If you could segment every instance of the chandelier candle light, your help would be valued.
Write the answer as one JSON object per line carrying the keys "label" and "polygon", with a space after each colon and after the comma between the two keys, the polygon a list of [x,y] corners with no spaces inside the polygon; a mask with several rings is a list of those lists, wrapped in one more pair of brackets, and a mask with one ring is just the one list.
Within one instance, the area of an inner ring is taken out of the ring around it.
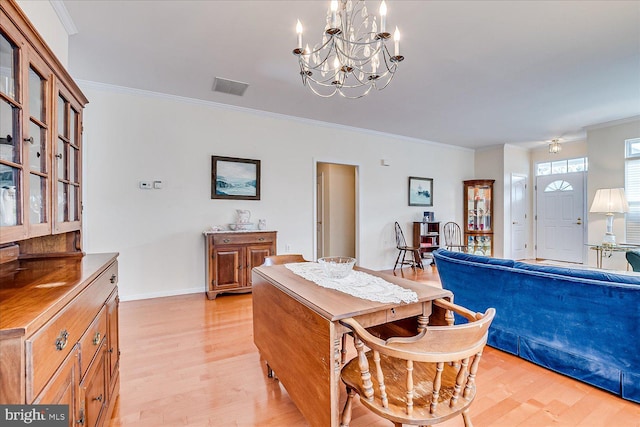
{"label": "chandelier candle light", "polygon": [[387,8],[384,0],[379,5],[379,29],[377,17],[369,15],[364,0],[333,0],[327,13],[325,29],[322,40],[311,49],[307,43],[303,49],[303,28],[299,19],[296,26],[297,46],[293,52],[298,58],[303,85],[308,86],[317,96],[330,97],[337,93],[346,98],[355,99],[365,96],[374,88],[378,90],[384,89],[392,80],[398,65],[404,58],[399,52],[400,33],[397,26],[393,35],[394,45],[393,56],[385,43],[392,37],[386,30],[386,20]]}

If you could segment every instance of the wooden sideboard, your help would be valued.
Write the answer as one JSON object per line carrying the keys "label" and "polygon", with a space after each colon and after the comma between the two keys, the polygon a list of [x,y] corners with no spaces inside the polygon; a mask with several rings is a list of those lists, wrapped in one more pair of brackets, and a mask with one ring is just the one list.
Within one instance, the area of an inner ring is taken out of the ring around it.
{"label": "wooden sideboard", "polygon": [[207,298],[214,300],[219,293],[236,293],[251,292],[252,278],[251,274],[252,268],[263,264],[265,257],[276,254],[276,231],[262,231],[252,230],[250,231],[226,232],[205,232],[205,270],[207,287],[206,292]]}
{"label": "wooden sideboard", "polygon": [[0,265],[0,355],[0,404],[58,404],[69,405],[69,426],[107,426],[119,392],[118,288],[117,254],[93,254],[80,258],[74,257],[18,260]]}

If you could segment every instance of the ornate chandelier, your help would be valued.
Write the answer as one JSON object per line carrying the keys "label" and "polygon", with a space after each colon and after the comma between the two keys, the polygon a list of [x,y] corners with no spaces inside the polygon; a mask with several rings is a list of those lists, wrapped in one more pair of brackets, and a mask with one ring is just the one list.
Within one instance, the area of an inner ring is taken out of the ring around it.
{"label": "ornate chandelier", "polygon": [[303,85],[308,86],[317,96],[330,97],[338,93],[344,97],[352,99],[360,98],[366,95],[373,89],[382,90],[391,82],[399,64],[405,58],[399,54],[400,34],[396,26],[393,38],[394,42],[394,50],[392,56],[387,46],[387,41],[392,38],[386,27],[386,5],[384,0],[380,3],[378,25],[377,16],[370,16],[363,0],[333,0],[327,13],[325,29],[321,42],[310,48],[307,43],[303,50],[302,27],[299,19],[296,26],[297,38],[297,47],[292,51],[298,58]]}

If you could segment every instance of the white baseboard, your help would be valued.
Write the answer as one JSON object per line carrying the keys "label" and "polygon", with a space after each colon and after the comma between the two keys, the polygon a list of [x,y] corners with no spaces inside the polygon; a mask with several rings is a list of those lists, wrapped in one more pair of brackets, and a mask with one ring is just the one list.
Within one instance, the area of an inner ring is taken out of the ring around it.
{"label": "white baseboard", "polygon": [[205,293],[205,289],[202,287],[198,287],[196,288],[180,289],[158,292],[130,295],[124,295],[120,292],[120,301],[130,301],[164,297],[182,295],[197,293]]}

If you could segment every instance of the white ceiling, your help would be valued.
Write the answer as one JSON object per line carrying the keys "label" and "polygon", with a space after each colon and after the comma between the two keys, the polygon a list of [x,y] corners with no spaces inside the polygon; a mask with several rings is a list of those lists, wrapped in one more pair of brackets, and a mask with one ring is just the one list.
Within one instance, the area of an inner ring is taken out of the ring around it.
{"label": "white ceiling", "polygon": [[[95,1],[63,0],[79,32],[70,37],[69,68],[74,78],[176,95],[471,148],[508,143],[535,146],[558,136],[570,141],[584,137],[584,127],[640,115],[640,1],[424,1],[388,0],[388,28],[398,26],[402,33],[401,52],[406,58],[391,85],[362,99],[318,98],[301,84],[296,57],[291,54],[296,42],[295,24],[298,17],[305,26],[305,40],[313,44],[320,40],[329,1],[169,1]],[[250,83],[244,97],[211,92],[215,76]],[[378,11],[378,0],[366,3],[372,11]]]}

